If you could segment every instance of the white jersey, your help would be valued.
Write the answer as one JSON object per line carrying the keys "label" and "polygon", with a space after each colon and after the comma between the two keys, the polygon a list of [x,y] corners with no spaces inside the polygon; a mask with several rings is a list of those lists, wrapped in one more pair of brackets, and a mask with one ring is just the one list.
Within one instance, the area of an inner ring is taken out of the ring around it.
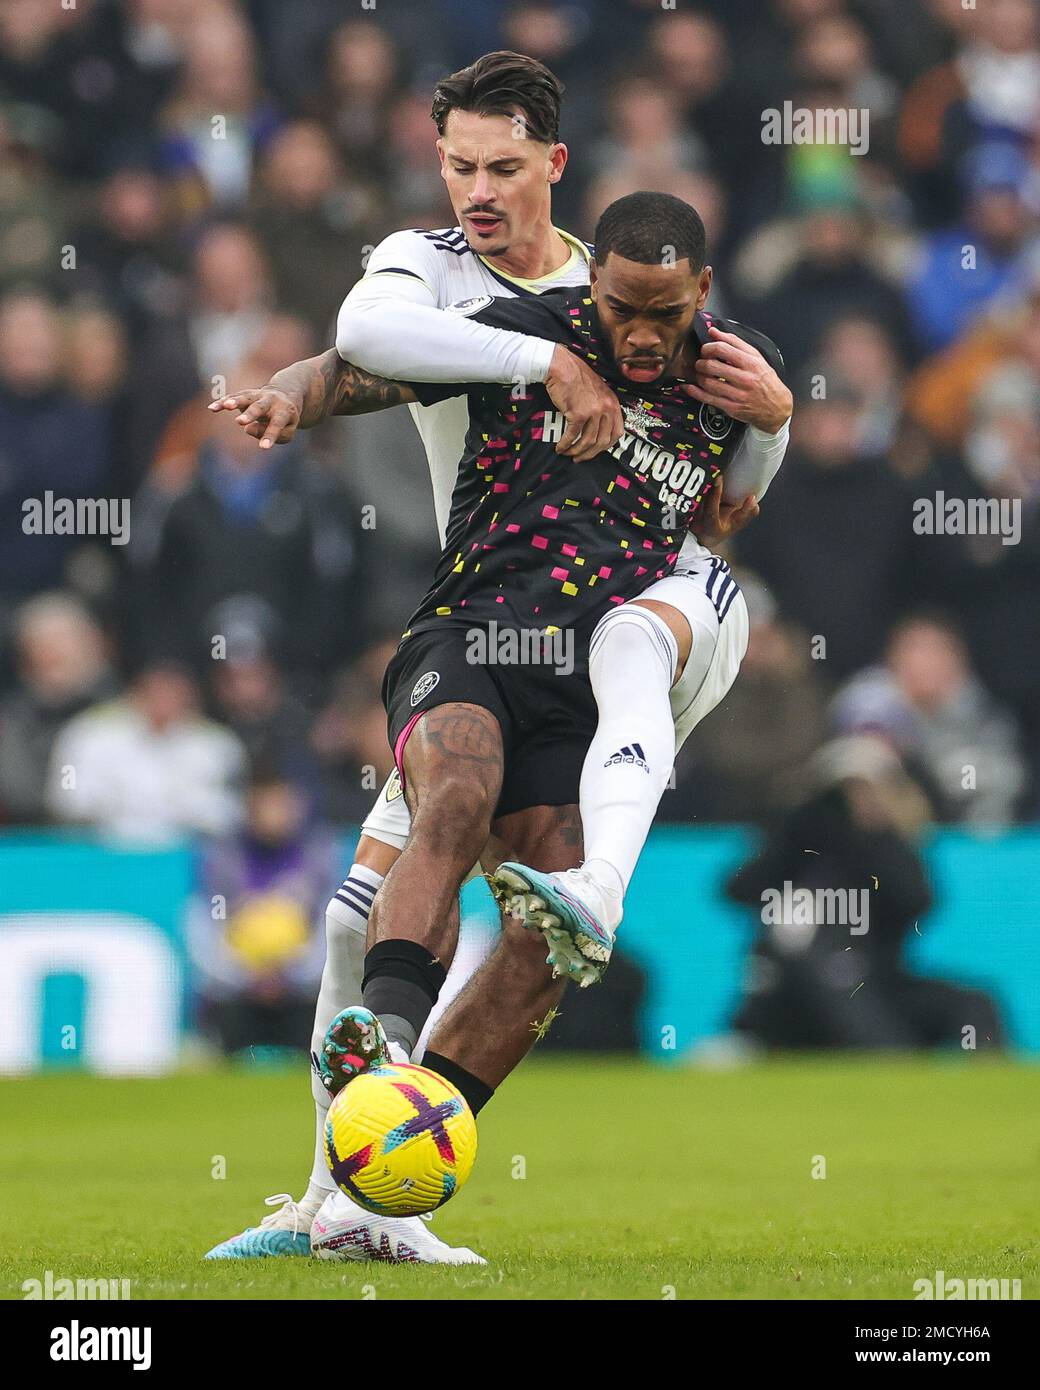
{"label": "white jersey", "polygon": [[[438,231],[408,230],[391,233],[372,252],[361,286],[369,286],[375,277],[403,277],[413,282],[406,288],[400,284],[394,288],[407,293],[409,300],[442,310],[459,301],[483,296],[512,297],[589,283],[590,246],[558,228],[571,253],[562,267],[534,281],[510,276],[488,264],[485,258],[471,250],[460,227]],[[468,409],[465,397],[459,396],[428,407],[412,403],[409,407],[426,452],[431,478],[439,537],[442,546],[468,425]],[[427,294],[420,299],[415,290],[424,286]]]}

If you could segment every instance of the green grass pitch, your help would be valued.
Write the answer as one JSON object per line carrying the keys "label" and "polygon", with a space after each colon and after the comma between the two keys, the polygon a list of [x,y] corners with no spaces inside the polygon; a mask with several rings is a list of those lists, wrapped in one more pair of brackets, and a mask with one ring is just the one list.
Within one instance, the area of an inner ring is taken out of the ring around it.
{"label": "green grass pitch", "polygon": [[915,1278],[1020,1278],[1024,1300],[1040,1289],[1040,1068],[960,1055],[942,1061],[877,1059],[782,1060],[736,1071],[710,1073],[633,1061],[532,1059],[511,1079],[481,1118],[478,1162],[467,1189],[437,1215],[435,1230],[488,1256],[488,1268],[395,1267],[298,1259],[202,1263],[202,1252],[262,1216],[264,1195],[305,1186],[313,1121],[307,1072],[238,1068],[182,1074],[156,1082],[107,1080],[66,1073],[0,1082],[0,1189],[3,1193],[0,1296],[19,1299],[28,1278],[129,1278],[134,1299],[394,1299],[912,1298]]}

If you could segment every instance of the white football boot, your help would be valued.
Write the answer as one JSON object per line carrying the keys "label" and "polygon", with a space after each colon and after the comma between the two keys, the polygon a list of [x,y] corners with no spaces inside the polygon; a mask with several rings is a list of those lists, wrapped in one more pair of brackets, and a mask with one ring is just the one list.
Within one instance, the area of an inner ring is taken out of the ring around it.
{"label": "white football boot", "polygon": [[310,1251],[316,1258],[335,1261],[363,1261],[368,1260],[397,1263],[487,1264],[486,1260],[466,1247],[451,1248],[430,1230],[427,1224],[429,1217],[394,1218],[370,1213],[340,1191],[330,1193],[313,1219],[310,1232]]}
{"label": "white football boot", "polygon": [[575,869],[545,874],[513,861],[506,861],[488,879],[492,892],[502,910],[518,918],[526,928],[541,932],[548,948],[547,962],[552,968],[553,977],[566,976],[585,988],[601,980],[611,958],[615,932],[622,916],[620,897],[606,893],[587,870]]}
{"label": "white football boot", "polygon": [[310,1234],[312,1223],[322,1203],[304,1198],[298,1203],[285,1193],[264,1199],[267,1206],[278,1205],[278,1209],[262,1219],[259,1227],[251,1227],[214,1247],[205,1255],[204,1259],[231,1259],[306,1256],[310,1254]]}

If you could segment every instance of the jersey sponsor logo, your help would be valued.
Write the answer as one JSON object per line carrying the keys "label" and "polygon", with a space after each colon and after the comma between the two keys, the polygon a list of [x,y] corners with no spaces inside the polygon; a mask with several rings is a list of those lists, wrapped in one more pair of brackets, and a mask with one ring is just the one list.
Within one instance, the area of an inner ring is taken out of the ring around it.
{"label": "jersey sponsor logo", "polygon": [[[625,429],[617,443],[607,452],[640,478],[647,478],[660,485],[658,497],[663,506],[687,513],[698,499],[708,478],[708,469],[687,457],[680,457],[646,437],[641,431],[652,429],[662,433],[672,428],[672,422],[637,407],[625,406]],[[566,421],[563,413],[549,408],[543,414],[540,439],[544,443],[557,443],[565,431]]]}
{"label": "jersey sponsor logo", "polygon": [[429,695],[440,681],[440,674],[435,671],[429,671],[421,676],[414,685],[410,698],[410,704],[413,708]]}
{"label": "jersey sponsor logo", "polygon": [[401,782],[400,774],[396,766],[390,775],[386,784],[385,791],[385,799],[388,803],[401,797],[403,793],[403,788]]}
{"label": "jersey sponsor logo", "polygon": [[448,306],[446,312],[462,316],[471,316],[479,312],[493,303],[493,296],[486,295],[473,296],[457,301]]}
{"label": "jersey sponsor logo", "polygon": [[723,439],[730,433],[734,423],[733,418],[720,409],[705,402],[701,405],[698,420],[702,432],[709,438],[716,441]]}

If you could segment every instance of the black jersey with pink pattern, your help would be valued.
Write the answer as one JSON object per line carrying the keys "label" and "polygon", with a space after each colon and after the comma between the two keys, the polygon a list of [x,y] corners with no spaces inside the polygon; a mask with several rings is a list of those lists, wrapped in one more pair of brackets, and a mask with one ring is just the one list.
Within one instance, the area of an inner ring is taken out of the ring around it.
{"label": "black jersey with pink pattern", "polygon": [[[587,287],[516,298],[478,297],[453,308],[484,323],[559,341],[582,357],[617,392],[624,414],[624,432],[613,448],[582,464],[555,452],[566,424],[542,385],[412,385],[423,404],[465,393],[468,398],[470,424],[453,494],[445,544],[430,588],[411,619],[406,636],[444,622],[472,628],[495,620],[499,628],[548,630],[569,628],[587,636],[608,607],[638,596],[648,585],[672,572],[690,521],[716,478],[725,471],[743,439],[746,425],[688,395],[674,376],[650,385],[633,385],[619,373],[602,336]],[[731,321],[698,312],[690,333],[700,347],[708,342],[710,325],[742,336],[780,370],[783,360],[770,340]]]}

